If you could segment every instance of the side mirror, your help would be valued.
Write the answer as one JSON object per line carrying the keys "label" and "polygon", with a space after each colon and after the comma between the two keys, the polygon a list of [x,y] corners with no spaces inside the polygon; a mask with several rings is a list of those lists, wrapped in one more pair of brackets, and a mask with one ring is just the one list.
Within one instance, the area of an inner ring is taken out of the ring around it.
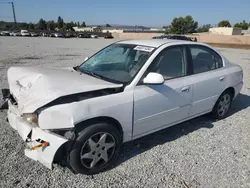
{"label": "side mirror", "polygon": [[86,61],[90,58],[88,57],[87,57],[83,60]]}
{"label": "side mirror", "polygon": [[146,84],[151,84],[158,85],[163,84],[165,80],[164,79],[164,78],[161,74],[153,72],[151,72],[143,79],[143,83]]}

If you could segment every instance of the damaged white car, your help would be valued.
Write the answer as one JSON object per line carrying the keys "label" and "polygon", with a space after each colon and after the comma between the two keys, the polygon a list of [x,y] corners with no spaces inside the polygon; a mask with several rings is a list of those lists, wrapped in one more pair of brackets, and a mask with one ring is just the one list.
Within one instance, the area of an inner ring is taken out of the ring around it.
{"label": "damaged white car", "polygon": [[8,120],[10,124],[20,135],[27,144],[25,155],[39,162],[51,169],[53,163],[62,160],[67,162],[68,166],[76,172],[86,174],[93,174],[98,173],[110,167],[117,157],[121,144],[176,124],[210,112],[215,117],[219,119],[226,117],[232,101],[240,91],[243,85],[243,72],[240,66],[232,64],[218,52],[209,46],[204,44],[187,41],[163,40],[130,40],[117,42],[99,51],[79,66],[73,68],[69,68],[13,67],[8,70],[8,77],[9,89],[3,89],[3,96],[8,105],[4,103],[3,108],[8,106]]}

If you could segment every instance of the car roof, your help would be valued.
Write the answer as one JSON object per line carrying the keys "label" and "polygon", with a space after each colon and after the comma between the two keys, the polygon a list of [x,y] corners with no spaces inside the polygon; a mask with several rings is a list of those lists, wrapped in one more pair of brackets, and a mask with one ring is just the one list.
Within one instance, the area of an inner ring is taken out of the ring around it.
{"label": "car roof", "polygon": [[158,48],[158,47],[163,45],[166,44],[172,44],[170,45],[179,44],[195,44],[203,45],[205,44],[196,42],[180,40],[164,39],[148,39],[144,40],[146,39],[140,40],[141,39],[137,40],[125,40],[117,42],[117,43],[126,44],[132,44],[137,45],[148,46]]}

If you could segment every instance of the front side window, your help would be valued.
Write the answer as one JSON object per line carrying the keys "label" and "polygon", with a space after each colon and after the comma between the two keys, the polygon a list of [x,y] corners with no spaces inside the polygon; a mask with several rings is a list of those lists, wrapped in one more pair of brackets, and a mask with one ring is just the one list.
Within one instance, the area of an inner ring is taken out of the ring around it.
{"label": "front side window", "polygon": [[187,73],[187,66],[184,54],[184,51],[182,47],[177,46],[177,47],[168,48],[164,50],[157,56],[152,65],[149,69],[148,71],[151,72],[155,72],[159,73],[163,75],[164,79],[170,79],[185,76]]}
{"label": "front side window", "polygon": [[221,57],[215,52],[212,50],[206,47],[196,45],[198,46],[190,46],[190,50],[192,58],[193,64],[193,69],[194,73],[200,73],[216,69],[222,67],[223,65]]}
{"label": "front side window", "polygon": [[116,43],[105,48],[100,51],[94,55],[80,66],[79,65],[79,70],[89,74],[112,82],[121,83],[129,83],[134,78],[141,68],[145,63],[153,52],[155,48],[151,47],[141,46],[129,44],[122,44]]}

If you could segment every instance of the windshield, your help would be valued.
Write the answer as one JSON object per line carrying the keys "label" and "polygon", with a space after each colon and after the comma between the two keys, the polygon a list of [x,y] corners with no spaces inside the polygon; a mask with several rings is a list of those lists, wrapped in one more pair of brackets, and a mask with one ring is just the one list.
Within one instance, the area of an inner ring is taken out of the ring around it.
{"label": "windshield", "polygon": [[141,46],[128,44],[119,44],[115,43],[103,49],[94,55],[89,59],[82,64],[79,68],[80,71],[87,73],[89,73],[94,76],[104,79],[108,81],[119,83],[123,83],[125,84],[130,82],[135,77],[138,72],[148,59],[155,49],[152,47]]}

